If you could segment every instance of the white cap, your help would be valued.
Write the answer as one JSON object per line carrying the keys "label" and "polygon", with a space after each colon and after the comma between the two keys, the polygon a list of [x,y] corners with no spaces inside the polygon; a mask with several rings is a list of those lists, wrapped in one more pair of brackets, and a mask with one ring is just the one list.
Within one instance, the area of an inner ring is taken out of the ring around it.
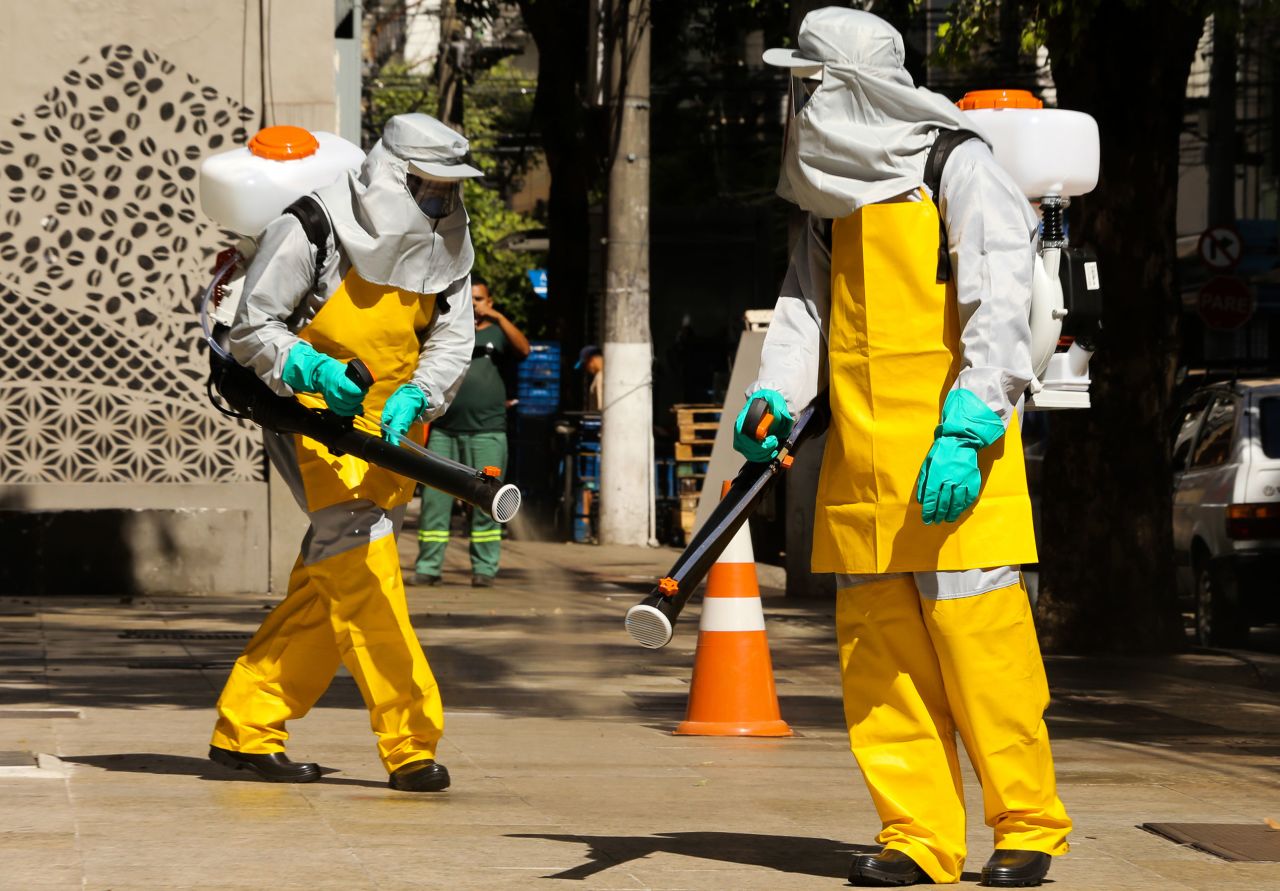
{"label": "white cap", "polygon": [[469,144],[466,138],[433,117],[419,112],[394,116],[387,122],[382,135],[383,146],[392,154],[406,161],[411,170],[421,175],[443,179],[482,177],[484,172],[466,162]]}
{"label": "white cap", "polygon": [[797,37],[797,48],[773,48],[765,51],[762,59],[766,64],[792,69],[793,76],[807,78],[819,74],[825,64],[847,66],[852,64],[891,70],[901,68],[905,62],[905,52],[901,36],[891,25],[874,14],[860,10],[838,7],[823,7],[810,12],[802,20]]}
{"label": "white cap", "polygon": [[798,49],[787,48],[772,48],[764,51],[762,59],[765,64],[780,67],[791,68],[793,76],[803,78],[813,77],[822,71],[823,67],[821,62],[805,58]]}

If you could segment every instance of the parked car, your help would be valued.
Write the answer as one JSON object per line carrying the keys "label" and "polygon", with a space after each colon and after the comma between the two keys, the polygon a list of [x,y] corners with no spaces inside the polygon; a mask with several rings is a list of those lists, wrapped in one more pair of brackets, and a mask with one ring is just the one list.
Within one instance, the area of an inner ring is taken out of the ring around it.
{"label": "parked car", "polygon": [[1280,377],[1217,384],[1194,391],[1183,404],[1173,424],[1173,537],[1178,566],[1179,593],[1194,604],[1196,638],[1201,645],[1236,646],[1246,643],[1251,625],[1280,618]]}

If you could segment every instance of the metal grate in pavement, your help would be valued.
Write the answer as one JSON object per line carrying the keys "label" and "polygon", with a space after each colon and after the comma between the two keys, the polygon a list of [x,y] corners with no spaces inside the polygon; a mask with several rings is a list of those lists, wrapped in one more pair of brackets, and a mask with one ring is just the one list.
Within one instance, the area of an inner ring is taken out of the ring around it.
{"label": "metal grate in pavement", "polygon": [[251,633],[240,631],[208,631],[169,629],[129,629],[119,633],[118,638],[129,640],[186,641],[214,640],[247,641],[252,637]]}
{"label": "metal grate in pavement", "polygon": [[1183,845],[1186,845],[1230,861],[1243,862],[1280,862],[1280,830],[1273,829],[1265,823],[1254,824],[1170,823],[1145,823],[1138,827]]}

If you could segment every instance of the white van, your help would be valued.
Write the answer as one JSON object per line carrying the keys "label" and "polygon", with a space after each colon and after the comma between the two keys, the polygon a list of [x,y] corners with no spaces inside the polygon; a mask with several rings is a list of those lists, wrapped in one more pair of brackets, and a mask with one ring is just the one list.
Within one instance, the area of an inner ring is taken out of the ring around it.
{"label": "white van", "polygon": [[1194,602],[1197,640],[1201,645],[1238,646],[1246,643],[1251,625],[1280,619],[1280,378],[1235,381],[1206,387],[1192,393],[1176,416],[1173,431],[1173,542],[1178,564],[1179,593]]}

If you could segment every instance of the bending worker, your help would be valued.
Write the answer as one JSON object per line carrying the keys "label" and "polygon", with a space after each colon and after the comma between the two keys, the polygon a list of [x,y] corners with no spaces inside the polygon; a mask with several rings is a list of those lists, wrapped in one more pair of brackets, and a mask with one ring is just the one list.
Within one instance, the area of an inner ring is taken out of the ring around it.
{"label": "bending worker", "polygon": [[[392,117],[360,170],[315,193],[311,228],[289,213],[270,223],[245,278],[244,296],[231,330],[231,353],[276,392],[351,418],[364,430],[377,432],[380,420],[392,429],[387,438],[423,441],[423,423],[444,412],[469,363],[474,337],[468,287],[473,252],[461,196],[461,178],[481,175],[464,161],[468,141],[438,121],[420,113]],[[310,520],[285,598],[268,616],[235,664],[220,698],[210,757],[221,764],[281,782],[308,782],[320,778],[317,764],[291,762],[284,753],[288,721],[304,716],[329,685],[340,663],[348,668],[363,696],[391,788],[406,791],[440,791],[449,785],[448,771],[433,759],[443,728],[442,697],[408,616],[396,541],[404,510],[414,491],[413,481],[348,455],[335,455],[313,439],[265,432],[268,456]],[[377,381],[366,392],[346,377],[346,361],[362,359]],[[315,223],[327,234],[315,238]]]}
{"label": "bending worker", "polygon": [[975,127],[946,98],[912,85],[899,32],[869,12],[825,7],[804,17],[795,50],[770,50],[764,61],[792,69],[792,105],[778,193],[808,212],[764,343],[760,377],[748,393],[767,400],[779,422],[762,444],[738,430],[734,444],[752,461],[771,458],[797,411],[827,385],[832,417],[817,493],[812,570],[838,574],[837,633],[851,746],[881,819],[881,853],[854,857],[849,881],[866,887],[958,882],[965,864],[965,809],[955,735],[958,731],[982,784],[985,822],[994,829],[995,851],[981,875],[992,886],[1039,885],[1054,855],[1066,853],[1070,821],[1058,796],[1044,717],[1049,693],[1019,564],[1037,559],[1018,423],[1019,400],[1033,377],[1028,319],[1037,217],[981,138],[959,144],[942,171],[937,195],[924,188],[926,161],[938,133]]}

